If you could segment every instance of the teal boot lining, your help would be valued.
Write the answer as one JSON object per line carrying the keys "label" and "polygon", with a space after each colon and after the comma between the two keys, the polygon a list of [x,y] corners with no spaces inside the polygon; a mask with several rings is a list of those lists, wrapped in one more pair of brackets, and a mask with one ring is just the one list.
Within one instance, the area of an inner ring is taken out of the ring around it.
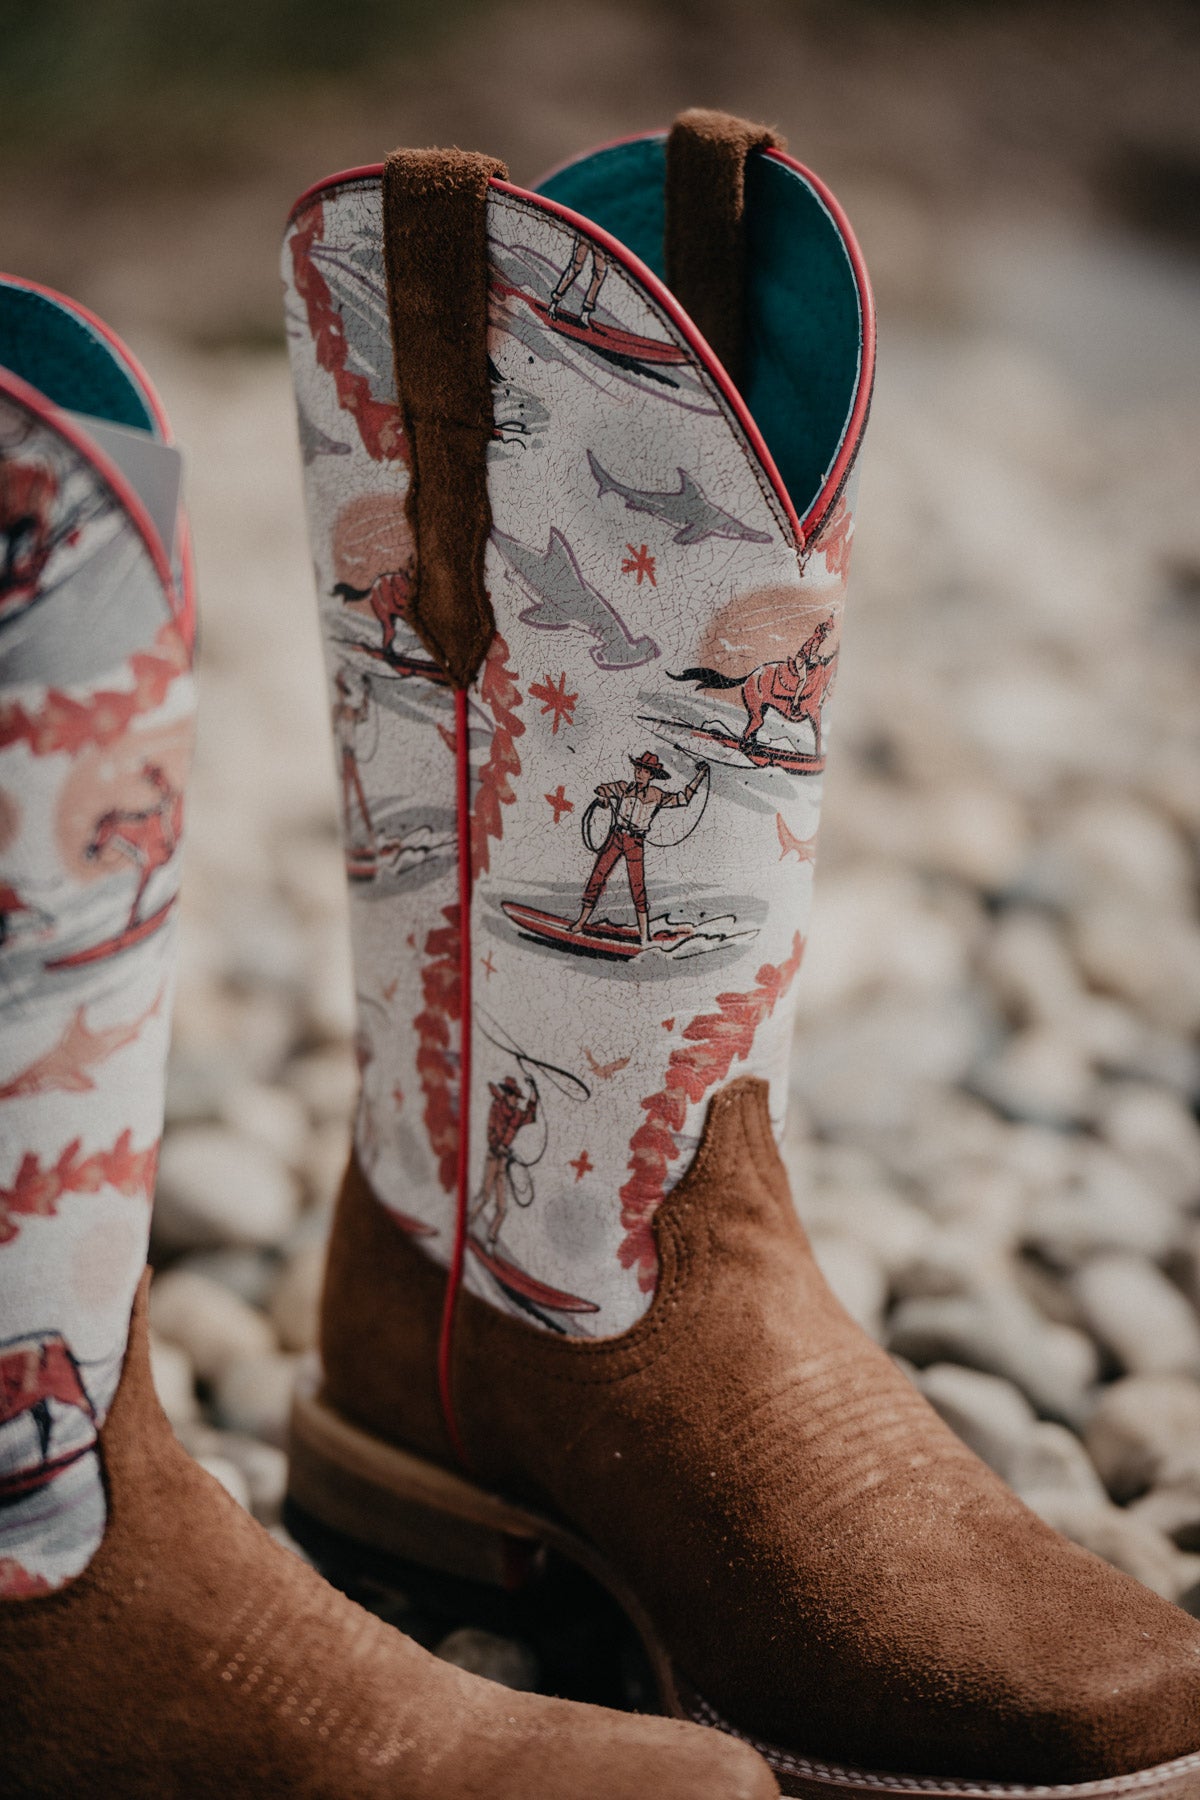
{"label": "teal boot lining", "polygon": [[[776,464],[799,517],[803,518],[819,494],[843,442],[857,392],[861,366],[863,325],[861,299],[845,240],[819,195],[797,170],[758,152],[749,159],[746,174],[747,266],[745,370],[743,396]],[[666,137],[658,135],[614,145],[564,167],[547,178],[537,191],[585,216],[631,250],[664,280]]]}
{"label": "teal boot lining", "polygon": [[162,435],[143,392],[109,342],[87,320],[53,297],[0,280],[0,366],[17,376],[65,410]]}

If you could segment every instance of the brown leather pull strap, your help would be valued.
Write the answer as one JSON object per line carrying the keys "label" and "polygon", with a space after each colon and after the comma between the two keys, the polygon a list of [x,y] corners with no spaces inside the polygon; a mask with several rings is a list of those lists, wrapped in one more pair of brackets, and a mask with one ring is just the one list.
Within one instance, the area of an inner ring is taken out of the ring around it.
{"label": "brown leather pull strap", "polygon": [[508,175],[504,165],[492,158],[453,150],[396,150],[386,161],[383,179],[383,237],[397,392],[410,447],[411,475],[405,510],[415,543],[416,572],[407,616],[433,656],[457,687],[466,688],[475,676],[494,634],[495,622],[484,580],[484,554],[491,523],[485,460],[494,422],[487,359],[488,285],[486,206],[489,177]]}
{"label": "brown leather pull strap", "polygon": [[771,147],[785,149],[785,140],[772,129],[717,111],[691,109],[678,116],[667,141],[665,256],[668,285],[705,336],[736,384],[741,382],[743,360],[745,239],[744,174],[746,157],[753,151]]}

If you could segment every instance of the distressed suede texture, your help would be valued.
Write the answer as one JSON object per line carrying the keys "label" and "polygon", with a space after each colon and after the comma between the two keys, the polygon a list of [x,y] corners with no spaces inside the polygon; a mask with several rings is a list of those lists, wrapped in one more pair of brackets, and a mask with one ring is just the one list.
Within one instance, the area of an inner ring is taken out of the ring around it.
{"label": "distressed suede texture", "polygon": [[406,513],[416,549],[416,571],[408,608],[408,619],[455,686],[466,689],[478,671],[495,631],[494,617],[484,581],[484,552],[491,526],[486,458],[494,424],[487,358],[488,284],[486,209],[489,178],[508,174],[503,164],[491,157],[452,150],[397,150],[387,158],[383,176],[384,254],[397,390],[411,457]]}
{"label": "distressed suede texture", "polygon": [[741,385],[744,364],[746,239],[745,234],[745,163],[751,152],[768,148],[786,149],[785,140],[772,129],[717,111],[690,109],[677,116],[667,139],[665,253],[667,284],[706,338],[736,385]]}
{"label": "distressed suede texture", "polygon": [[702,1729],[512,1692],[439,1661],[332,1590],[301,1560],[272,1541],[177,1444],[154,1396],[148,1364],[144,1282],[135,1314],[122,1382],[102,1435],[111,1517],[102,1547],[82,1576],[50,1597],[0,1604],[0,1791],[9,1800],[265,1800],[579,1800],[643,1800],[648,1793],[676,1800],[766,1800],[777,1791],[768,1770],[752,1752]]}
{"label": "distressed suede texture", "polygon": [[[743,1078],[714,1098],[696,1161],[656,1214],[661,1279],[651,1310],[622,1336],[588,1342],[554,1337],[461,1294],[455,1333],[454,1394],[458,1420],[477,1480],[553,1515],[588,1540],[637,1592],[684,1681],[739,1730],[827,1762],[945,1777],[1064,1783],[1138,1771],[1200,1749],[1200,1623],[1049,1530],[946,1428],[888,1357],[849,1319],[822,1279],[795,1213],[770,1128],[764,1084]],[[432,1346],[444,1279],[390,1222],[353,1168],[341,1197],[325,1301],[326,1399],[377,1436],[445,1461],[445,1435],[435,1418]]]}

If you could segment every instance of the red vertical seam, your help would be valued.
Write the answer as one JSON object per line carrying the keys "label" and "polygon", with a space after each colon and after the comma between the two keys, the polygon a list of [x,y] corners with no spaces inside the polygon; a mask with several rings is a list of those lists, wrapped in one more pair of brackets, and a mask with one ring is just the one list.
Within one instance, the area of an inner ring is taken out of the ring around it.
{"label": "red vertical seam", "polygon": [[469,1128],[471,1085],[471,926],[472,874],[470,837],[471,807],[468,714],[468,697],[465,690],[455,691],[455,713],[459,937],[459,996],[460,1034],[455,1232],[442,1315],[438,1354],[438,1383],[442,1411],[451,1443],[462,1465],[470,1465],[461,1437],[453,1403],[453,1339],[456,1308],[463,1275],[468,1214]]}

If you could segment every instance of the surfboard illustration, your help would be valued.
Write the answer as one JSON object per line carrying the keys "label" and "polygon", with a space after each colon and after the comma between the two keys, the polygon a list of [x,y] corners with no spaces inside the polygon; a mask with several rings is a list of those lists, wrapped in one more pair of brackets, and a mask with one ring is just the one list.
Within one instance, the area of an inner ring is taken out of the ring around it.
{"label": "surfboard illustration", "polygon": [[648,948],[664,951],[672,950],[693,935],[693,927],[687,925],[651,931],[652,945],[642,946],[635,926],[592,920],[585,928],[577,930],[571,921],[561,916],[525,906],[519,903],[504,901],[501,909],[524,935],[574,954],[610,959],[627,960],[637,957]]}
{"label": "surfboard illustration", "polygon": [[158,910],[107,939],[65,956],[48,961],[45,965],[46,970],[61,970],[78,967],[106,959],[134,946],[148,938],[161,927],[175,904],[174,897]]}
{"label": "surfboard illustration", "polygon": [[818,755],[789,747],[780,747],[755,743],[745,744],[740,735],[714,723],[691,727],[683,721],[663,718],[645,717],[642,722],[659,728],[661,733],[678,749],[684,748],[675,741],[680,736],[692,737],[717,746],[731,754],[725,757],[709,754],[709,760],[734,767],[779,768],[792,774],[818,774],[824,771],[826,760],[824,754]]}
{"label": "surfboard illustration", "polygon": [[483,1244],[476,1237],[469,1235],[466,1241],[468,1250],[504,1289],[531,1306],[549,1311],[577,1314],[593,1314],[599,1311],[598,1305],[582,1297],[560,1290],[540,1281]]}
{"label": "surfboard illustration", "polygon": [[449,685],[449,677],[439,666],[428,660],[394,651],[389,653],[379,647],[362,643],[355,639],[347,640],[360,652],[380,661],[391,672],[402,677],[420,677],[440,685]]}
{"label": "surfboard illustration", "polygon": [[578,314],[561,309],[553,315],[548,303],[520,288],[496,279],[492,284],[492,291],[503,298],[521,301],[532,310],[547,327],[581,343],[603,356],[626,365],[661,365],[682,364],[688,362],[688,353],[683,347],[672,342],[649,338],[593,320],[589,323],[583,321]]}

